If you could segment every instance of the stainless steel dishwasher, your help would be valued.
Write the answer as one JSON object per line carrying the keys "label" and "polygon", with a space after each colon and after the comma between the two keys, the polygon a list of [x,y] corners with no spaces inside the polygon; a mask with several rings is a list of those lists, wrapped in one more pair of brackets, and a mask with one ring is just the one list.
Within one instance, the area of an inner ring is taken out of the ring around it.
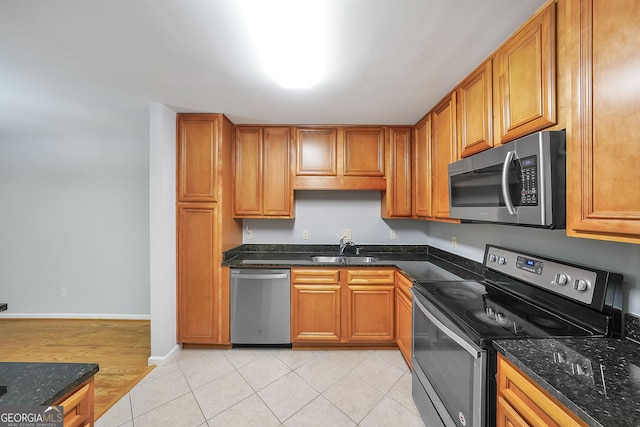
{"label": "stainless steel dishwasher", "polygon": [[230,275],[230,329],[230,336],[232,345],[253,345],[290,346],[290,269],[246,269],[232,268]]}

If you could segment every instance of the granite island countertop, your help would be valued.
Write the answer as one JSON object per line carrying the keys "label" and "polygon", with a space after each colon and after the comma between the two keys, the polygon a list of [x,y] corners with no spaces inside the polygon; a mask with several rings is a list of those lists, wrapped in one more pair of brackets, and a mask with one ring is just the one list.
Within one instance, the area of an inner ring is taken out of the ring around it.
{"label": "granite island countertop", "polygon": [[98,364],[86,363],[49,363],[27,362],[0,362],[0,405],[37,405],[42,406],[54,404],[98,372],[99,368]]}
{"label": "granite island countertop", "polygon": [[604,427],[623,426],[640,426],[640,345],[627,339],[602,338],[565,338],[561,339],[496,340],[493,345],[502,354],[590,426]]}

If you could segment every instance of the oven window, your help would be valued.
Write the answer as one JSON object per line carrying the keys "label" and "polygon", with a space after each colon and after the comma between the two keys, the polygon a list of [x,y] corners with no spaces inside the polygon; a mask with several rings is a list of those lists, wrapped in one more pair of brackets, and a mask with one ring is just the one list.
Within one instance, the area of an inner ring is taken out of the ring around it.
{"label": "oven window", "polygon": [[[453,176],[450,177],[451,197],[451,205],[455,207],[504,207],[505,205],[501,186],[502,178],[502,164],[497,164],[492,166]],[[508,185],[510,196],[512,201],[517,207],[520,196],[520,165],[517,160],[513,160],[510,165],[509,170],[509,180]]]}
{"label": "oven window", "polygon": [[[424,315],[421,310],[414,307],[414,353],[415,361],[419,364],[439,398],[447,409],[450,416],[457,425],[474,426],[473,416],[474,392],[480,385],[474,383],[474,364],[476,359],[463,348],[451,339]],[[460,421],[460,414],[464,418],[466,425]]]}

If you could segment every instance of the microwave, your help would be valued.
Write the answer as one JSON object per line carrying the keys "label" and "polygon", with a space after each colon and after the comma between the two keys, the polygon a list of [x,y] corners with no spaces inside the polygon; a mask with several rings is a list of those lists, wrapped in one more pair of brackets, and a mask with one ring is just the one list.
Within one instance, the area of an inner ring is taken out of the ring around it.
{"label": "microwave", "polygon": [[565,228],[566,188],[566,159],[565,130],[536,132],[500,146],[473,155],[448,165],[450,216],[466,222],[487,222],[530,226],[548,228]]}

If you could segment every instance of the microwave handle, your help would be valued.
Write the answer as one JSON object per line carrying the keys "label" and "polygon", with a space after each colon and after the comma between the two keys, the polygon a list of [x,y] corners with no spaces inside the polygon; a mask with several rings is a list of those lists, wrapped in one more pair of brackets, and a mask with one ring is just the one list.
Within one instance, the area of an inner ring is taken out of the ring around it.
{"label": "microwave handle", "polygon": [[503,196],[504,197],[505,205],[510,215],[515,215],[516,211],[511,199],[509,192],[508,183],[509,168],[510,164],[516,152],[512,151],[508,151],[506,155],[503,165],[502,172],[502,179],[501,183]]}

